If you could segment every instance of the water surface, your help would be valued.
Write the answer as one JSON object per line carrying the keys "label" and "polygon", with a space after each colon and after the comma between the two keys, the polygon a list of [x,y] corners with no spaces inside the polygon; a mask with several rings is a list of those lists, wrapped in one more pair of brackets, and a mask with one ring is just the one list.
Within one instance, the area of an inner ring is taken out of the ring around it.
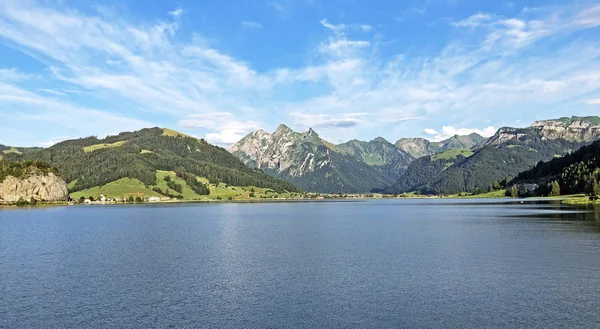
{"label": "water surface", "polygon": [[555,205],[508,203],[499,201],[411,200],[385,200],[360,202],[307,202],[303,203],[94,206],[0,210],[0,328],[98,327],[311,328],[390,328],[394,327],[453,328],[529,327],[534,328],[600,328],[600,236],[598,212]]}

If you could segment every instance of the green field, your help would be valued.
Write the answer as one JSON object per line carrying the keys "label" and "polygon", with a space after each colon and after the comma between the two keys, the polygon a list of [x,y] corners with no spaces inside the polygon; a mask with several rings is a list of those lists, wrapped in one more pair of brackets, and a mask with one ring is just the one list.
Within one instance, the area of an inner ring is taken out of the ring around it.
{"label": "green field", "polygon": [[91,152],[96,150],[105,148],[123,146],[121,145],[125,144],[125,141],[121,141],[109,144],[102,143],[104,144],[97,144],[89,146],[83,148],[84,150],[84,152]]}
{"label": "green field", "polygon": [[185,137],[194,138],[196,138],[191,136],[172,130],[167,128],[163,128],[163,136],[177,137],[178,136]]}
{"label": "green field", "polygon": [[[169,175],[172,181],[178,184],[182,185],[182,195],[185,200],[213,200],[218,199],[227,200],[230,198],[233,200],[243,200],[273,198],[288,198],[293,195],[290,193],[278,193],[268,188],[229,186],[221,183],[217,186],[208,186],[211,192],[210,195],[200,195],[194,192],[186,183],[183,179],[176,177],[175,172],[169,171],[156,171],[157,184],[146,188],[143,183],[137,179],[123,178],[105,185],[71,193],[71,198],[77,199],[82,196],[86,198],[90,196],[96,198],[103,194],[107,197],[114,198],[122,198],[129,195],[146,197],[151,196],[162,196],[151,189],[157,187],[165,192],[169,189],[169,193],[175,195],[180,193],[171,189],[170,190],[164,178]],[[204,178],[199,178],[200,181],[208,185],[208,179]],[[69,189],[74,187],[76,180],[68,184]],[[255,194],[253,198],[249,197],[251,193]]]}
{"label": "green field", "polygon": [[470,150],[466,149],[452,149],[436,155],[432,156],[431,160],[433,161],[443,159],[447,160],[456,158],[459,154],[465,157],[469,157],[473,155],[475,153]]}
{"label": "green field", "polygon": [[[176,173],[171,171],[160,171],[160,170],[156,172],[157,181],[157,185],[151,187],[159,187],[164,193],[169,188],[166,181],[163,179],[167,176],[170,176],[172,181],[178,184],[182,185],[182,191],[181,195],[186,199],[192,200],[205,198],[208,196],[203,196],[196,193],[190,188],[183,179],[176,177]],[[171,189],[170,194],[177,195],[180,193]]]}
{"label": "green field", "polygon": [[162,196],[157,193],[145,187],[143,183],[137,179],[123,178],[99,187],[95,187],[76,192],[70,194],[72,199],[78,199],[82,196],[86,198],[90,196],[96,198],[103,194],[107,197],[116,198],[122,198],[130,195],[143,197],[152,196]]}
{"label": "green field", "polygon": [[5,150],[2,152],[5,154],[13,153],[17,154],[21,154],[23,153],[16,148],[14,147],[9,148],[11,149]]}

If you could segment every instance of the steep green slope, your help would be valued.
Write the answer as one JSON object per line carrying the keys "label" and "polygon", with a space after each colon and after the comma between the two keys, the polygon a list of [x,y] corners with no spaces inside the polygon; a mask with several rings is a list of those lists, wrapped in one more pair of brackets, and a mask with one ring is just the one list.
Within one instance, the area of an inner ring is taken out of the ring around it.
{"label": "steep green slope", "polygon": [[344,155],[349,156],[359,161],[364,163],[382,174],[386,180],[393,180],[398,178],[405,172],[409,165],[414,159],[411,155],[399,149],[385,139],[380,137],[368,142],[354,140],[341,144],[335,146],[335,150]]}
{"label": "steep green slope", "polygon": [[462,163],[473,153],[468,150],[450,150],[434,156],[426,156],[418,159],[411,163],[411,164],[403,176],[393,185],[382,190],[384,193],[395,194],[409,192],[419,190],[429,182],[430,182],[433,177],[437,177],[443,172],[456,163]]}
{"label": "steep green slope", "polygon": [[[104,185],[122,178],[137,178],[146,186],[156,185],[156,170],[176,171],[183,176],[203,177],[233,185],[267,187],[279,191],[297,191],[292,184],[274,178],[261,172],[250,169],[224,149],[209,144],[204,141],[181,135],[171,136],[159,128],[149,128],[134,132],[127,132],[101,139],[90,137],[65,141],[46,149],[20,154],[5,154],[6,159],[17,159],[42,160],[52,163],[67,178],[67,182],[76,182],[70,185],[72,192]],[[113,147],[103,147],[109,144]]]}
{"label": "steep green slope", "polygon": [[551,189],[551,184],[554,180],[558,182],[562,194],[591,193],[600,194],[600,185],[598,182],[600,178],[600,141],[599,141],[583,147],[576,151],[563,157],[554,159],[547,162],[540,162],[533,168],[519,174],[512,183],[514,184],[529,183],[537,183],[540,187],[537,194],[548,195]]}

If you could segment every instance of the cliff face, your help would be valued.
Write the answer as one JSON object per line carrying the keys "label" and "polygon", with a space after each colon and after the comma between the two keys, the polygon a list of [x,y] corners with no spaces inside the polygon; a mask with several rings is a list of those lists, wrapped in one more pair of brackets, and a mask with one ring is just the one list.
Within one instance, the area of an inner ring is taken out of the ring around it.
{"label": "cliff face", "polygon": [[22,198],[27,201],[33,198],[39,201],[66,201],[69,197],[67,186],[64,180],[52,173],[45,175],[39,174],[20,179],[10,176],[6,177],[0,184],[0,201],[9,202],[15,202]]}
{"label": "cliff face", "polygon": [[530,127],[524,128],[520,128],[502,127],[487,143],[487,145],[499,145],[511,141],[521,141],[527,138],[538,138],[542,140],[552,140],[563,139],[570,142],[590,142],[600,138],[600,117],[577,117],[565,118],[558,118],[560,119],[535,121]]}
{"label": "cliff face", "polygon": [[597,139],[600,135],[600,123],[597,117],[574,117],[570,118],[563,118],[555,120],[549,120],[537,121],[532,124],[532,127],[538,129],[542,137],[549,139],[556,139],[561,138],[570,141],[589,141]]}

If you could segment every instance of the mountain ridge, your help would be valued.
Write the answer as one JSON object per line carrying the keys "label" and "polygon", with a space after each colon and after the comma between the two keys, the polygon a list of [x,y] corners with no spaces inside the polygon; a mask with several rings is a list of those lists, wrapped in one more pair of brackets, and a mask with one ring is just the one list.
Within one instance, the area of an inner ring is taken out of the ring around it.
{"label": "mountain ridge", "polygon": [[[291,183],[274,178],[262,172],[250,169],[236,157],[223,148],[209,144],[205,141],[171,130],[154,127],[131,132],[126,132],[100,139],[94,136],[63,141],[45,149],[20,153],[4,153],[4,158],[8,161],[38,160],[48,162],[57,168],[69,184],[69,192],[76,192],[98,186],[102,186],[126,178],[137,179],[147,189],[152,186],[157,186],[157,172],[162,171],[174,172],[177,177],[182,179],[184,184],[201,195],[206,194],[207,188],[200,178],[236,186],[253,186],[272,189],[278,192],[297,192],[297,188]],[[171,184],[177,191],[182,188]],[[162,195],[169,195],[162,190]]]}
{"label": "mountain ridge", "polygon": [[262,130],[252,132],[230,147],[229,151],[243,161],[246,165],[260,169],[273,176],[287,180],[306,190],[317,192],[350,193],[368,192],[372,189],[394,181],[401,175],[413,158],[408,154],[398,149],[392,144],[382,138],[376,138],[369,142],[355,140],[336,145],[323,139],[311,128],[306,132],[296,132],[282,123],[272,134]]}

